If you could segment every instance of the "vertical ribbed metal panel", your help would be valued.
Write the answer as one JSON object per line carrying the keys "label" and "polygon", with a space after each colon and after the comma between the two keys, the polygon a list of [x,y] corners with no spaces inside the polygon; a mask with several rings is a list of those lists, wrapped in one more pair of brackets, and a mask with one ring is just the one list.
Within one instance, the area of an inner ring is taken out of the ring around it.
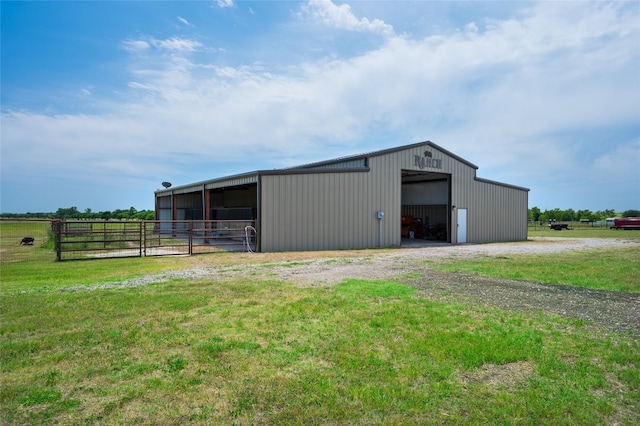
{"label": "vertical ribbed metal panel", "polygon": [[262,212],[261,221],[262,251],[343,249],[377,247],[379,237],[379,227],[375,211],[384,210],[382,246],[400,245],[400,238],[395,225],[400,224],[400,169],[395,169],[388,159],[381,158],[368,172],[355,172],[267,175],[262,177]]}
{"label": "vertical ribbed metal panel", "polygon": [[527,220],[528,196],[527,191],[492,183],[480,181],[473,181],[474,191],[469,195],[468,228],[468,241],[477,243],[488,242],[526,240],[527,236],[527,230],[526,226]]}
{"label": "vertical ribbed metal panel", "polygon": [[[474,179],[466,181],[453,179],[455,183],[452,190],[453,194],[452,205],[468,209],[467,216],[468,223],[467,230],[467,242],[474,243],[526,240],[527,236],[527,222],[528,192],[525,190]],[[454,223],[452,229],[456,229],[456,216],[454,211],[453,217]],[[453,242],[455,243],[455,232],[453,232]]]}
{"label": "vertical ribbed metal panel", "polygon": [[171,201],[172,197],[170,195],[168,196],[159,196],[158,199],[158,207],[162,209],[171,209]]}
{"label": "vertical ribbed metal panel", "polygon": [[[498,241],[524,240],[528,236],[526,227],[528,192],[524,189],[511,187],[476,179],[476,168],[471,164],[439,151],[431,145],[420,146],[369,157],[369,171],[363,172],[346,171],[333,173],[288,173],[263,175],[261,189],[261,242],[263,251],[317,250],[377,247],[379,239],[379,225],[375,211],[384,210],[381,239],[383,247],[398,246],[401,241],[400,231],[402,201],[401,190],[402,169],[438,173],[451,176],[451,199],[449,205],[444,206],[446,219],[451,225],[451,242],[456,244],[456,210],[449,207],[466,208],[468,214],[467,241],[471,243]],[[442,160],[438,168],[422,167],[415,157],[422,158],[428,150],[432,158]]]}
{"label": "vertical ribbed metal panel", "polygon": [[177,208],[182,209],[202,209],[202,192],[196,192],[194,193],[190,193],[186,194],[176,195],[176,200]]}

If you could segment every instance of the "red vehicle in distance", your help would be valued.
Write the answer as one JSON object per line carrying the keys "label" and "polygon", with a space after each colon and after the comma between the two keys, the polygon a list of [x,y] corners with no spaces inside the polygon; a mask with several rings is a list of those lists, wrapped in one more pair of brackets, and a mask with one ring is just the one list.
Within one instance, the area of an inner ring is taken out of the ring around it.
{"label": "red vehicle in distance", "polygon": [[613,226],[610,226],[610,229],[636,230],[640,230],[640,217],[628,217],[624,218],[614,218]]}

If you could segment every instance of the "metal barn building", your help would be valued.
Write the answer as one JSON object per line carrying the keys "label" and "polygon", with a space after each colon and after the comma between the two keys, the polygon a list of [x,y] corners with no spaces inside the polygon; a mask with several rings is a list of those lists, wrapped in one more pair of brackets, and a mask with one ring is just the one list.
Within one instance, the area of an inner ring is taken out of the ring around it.
{"label": "metal barn building", "polygon": [[403,239],[408,237],[440,240],[455,244],[526,240],[527,236],[528,188],[478,178],[475,173],[479,167],[428,141],[375,152],[282,169],[258,171],[155,191],[157,220],[254,220],[257,233],[257,250],[264,252],[367,248],[401,246]]}

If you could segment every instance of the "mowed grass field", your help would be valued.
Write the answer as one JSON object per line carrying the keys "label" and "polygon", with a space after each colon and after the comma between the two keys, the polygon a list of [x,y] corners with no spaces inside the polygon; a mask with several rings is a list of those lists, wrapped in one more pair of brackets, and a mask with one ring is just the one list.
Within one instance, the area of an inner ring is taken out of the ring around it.
{"label": "mowed grass field", "polygon": [[[375,255],[378,251],[268,254],[218,254],[201,256],[61,262],[40,259],[2,263],[0,302],[0,403],[2,424],[501,424],[560,425],[640,424],[640,343],[635,335],[598,331],[584,322],[540,313],[522,314],[461,303],[440,303],[417,297],[413,288],[398,279],[374,282],[347,276],[338,286],[297,286],[287,281],[257,279],[248,274],[222,280],[183,279],[124,288],[101,288],[97,285],[158,272],[206,265],[242,268],[247,264],[289,261],[293,263],[320,257]],[[591,271],[569,285],[610,288],[619,291],[638,291],[639,249],[620,250],[554,255],[554,263],[522,256],[494,268],[486,264],[475,273],[532,279],[531,262],[548,264],[547,280],[565,281],[560,271],[569,268]],[[640,238],[640,232],[617,232],[616,237]],[[554,231],[539,231],[546,236],[581,236]],[[594,268],[594,258],[609,259]],[[458,271],[462,263],[444,265]],[[606,273],[606,279],[586,279]]]}

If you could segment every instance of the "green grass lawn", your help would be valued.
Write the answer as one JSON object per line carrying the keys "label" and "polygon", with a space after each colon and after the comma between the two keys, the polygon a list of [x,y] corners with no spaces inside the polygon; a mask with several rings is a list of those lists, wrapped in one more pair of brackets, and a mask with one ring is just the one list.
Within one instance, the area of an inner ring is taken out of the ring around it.
{"label": "green grass lawn", "polygon": [[13,294],[2,295],[1,401],[3,424],[234,424],[550,424],[635,424],[640,418],[640,343],[625,336],[593,334],[581,324],[543,315],[526,315],[456,304],[436,303],[415,297],[413,288],[399,282],[348,280],[334,287],[300,288],[278,281],[178,281],[133,289]]}
{"label": "green grass lawn", "polygon": [[592,251],[572,252],[531,256],[526,255],[494,256],[487,256],[474,259],[449,261],[433,267],[439,270],[472,273],[480,275],[503,278],[526,280],[554,284],[561,284],[595,289],[634,292],[640,292],[640,246],[626,248]]}
{"label": "green grass lawn", "polygon": [[[219,254],[202,256],[62,262],[47,260],[2,263],[0,280],[0,424],[428,424],[521,424],[525,425],[640,424],[640,342],[636,336],[598,331],[581,320],[570,320],[541,313],[515,313],[463,303],[441,303],[417,297],[413,288],[397,281],[367,281],[348,277],[339,285],[302,287],[283,281],[247,277],[222,280],[177,280],[132,288],[84,290],[80,287],[174,269],[195,266],[233,266],[286,260],[298,265],[322,254]],[[489,258],[469,263],[488,263],[476,273],[637,292],[638,252],[634,248],[536,257]],[[634,238],[640,232],[617,232]],[[535,278],[542,268],[546,278]]]}

